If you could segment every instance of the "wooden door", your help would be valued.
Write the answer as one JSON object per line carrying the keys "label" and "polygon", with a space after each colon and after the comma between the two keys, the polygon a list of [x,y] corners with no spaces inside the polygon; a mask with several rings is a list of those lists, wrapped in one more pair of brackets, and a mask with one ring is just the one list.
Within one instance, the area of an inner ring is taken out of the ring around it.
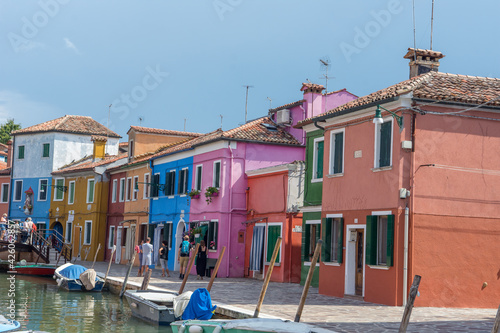
{"label": "wooden door", "polygon": [[356,229],[356,261],[355,265],[356,269],[355,278],[355,294],[361,296],[363,295],[363,271],[364,267],[363,263],[364,263],[364,229]]}

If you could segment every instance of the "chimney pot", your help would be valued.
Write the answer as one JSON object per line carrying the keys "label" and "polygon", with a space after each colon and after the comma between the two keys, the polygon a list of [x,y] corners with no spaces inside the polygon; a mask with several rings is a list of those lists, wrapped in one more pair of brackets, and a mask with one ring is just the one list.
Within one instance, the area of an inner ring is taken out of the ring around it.
{"label": "chimney pot", "polygon": [[408,53],[403,57],[410,60],[409,64],[410,68],[410,79],[416,76],[427,73],[431,71],[437,72],[440,64],[440,59],[446,56],[440,52],[431,50],[420,49],[408,48]]}

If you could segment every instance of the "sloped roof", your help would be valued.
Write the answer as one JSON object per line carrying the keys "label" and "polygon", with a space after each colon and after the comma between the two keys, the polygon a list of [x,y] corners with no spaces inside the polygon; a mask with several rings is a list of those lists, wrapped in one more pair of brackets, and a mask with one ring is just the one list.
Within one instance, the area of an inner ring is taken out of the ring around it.
{"label": "sloped roof", "polygon": [[270,144],[298,146],[302,144],[290,134],[277,126],[270,118],[266,116],[252,121],[233,129],[225,131],[218,129],[214,131],[172,146],[161,149],[149,159],[151,159],[194,148],[201,145],[220,140],[230,140]]}
{"label": "sloped roof", "polygon": [[4,176],[12,174],[11,173],[11,168],[9,167],[7,167],[7,163],[3,162],[0,162],[0,176]]}
{"label": "sloped roof", "polygon": [[108,137],[121,138],[118,134],[110,130],[95,120],[88,116],[66,115],[65,116],[39,124],[22,129],[14,131],[10,134],[15,135],[49,132],[58,132],[89,135],[95,135]]}
{"label": "sloped roof", "polygon": [[133,129],[134,131],[143,133],[156,134],[165,135],[182,136],[197,137],[202,135],[201,133],[197,133],[181,131],[169,130],[152,128],[137,126],[130,126],[130,127],[129,131]]}
{"label": "sloped roof", "polygon": [[68,173],[82,172],[87,171],[92,171],[95,167],[102,166],[106,165],[127,157],[127,154],[122,154],[118,155],[107,156],[99,161],[94,161],[92,156],[87,156],[80,160],[71,163],[60,168],[52,173],[54,175],[60,175]]}
{"label": "sloped roof", "polygon": [[343,113],[348,112],[352,109],[357,108],[413,92],[413,98],[434,101],[442,101],[476,105],[487,103],[488,106],[500,106],[500,79],[453,74],[437,72],[429,72],[399,83],[349,102],[326,112],[315,117],[309,118],[299,122],[295,127],[300,127],[311,123],[319,119],[324,119],[332,117],[341,112]]}
{"label": "sloped roof", "polygon": [[270,109],[269,110],[270,114],[271,113],[281,110],[281,109],[290,108],[300,105],[306,100],[303,99],[298,101],[293,102],[283,105]]}

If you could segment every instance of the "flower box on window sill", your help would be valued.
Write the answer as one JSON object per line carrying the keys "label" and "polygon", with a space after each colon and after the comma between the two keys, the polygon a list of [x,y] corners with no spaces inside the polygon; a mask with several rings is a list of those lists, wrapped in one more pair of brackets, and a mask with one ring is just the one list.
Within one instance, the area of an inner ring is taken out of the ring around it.
{"label": "flower box on window sill", "polygon": [[212,192],[210,196],[213,197],[218,197],[219,196],[219,192],[214,192],[213,194]]}
{"label": "flower box on window sill", "polygon": [[199,199],[200,198],[200,194],[194,194],[196,195],[192,195],[191,198],[192,199]]}

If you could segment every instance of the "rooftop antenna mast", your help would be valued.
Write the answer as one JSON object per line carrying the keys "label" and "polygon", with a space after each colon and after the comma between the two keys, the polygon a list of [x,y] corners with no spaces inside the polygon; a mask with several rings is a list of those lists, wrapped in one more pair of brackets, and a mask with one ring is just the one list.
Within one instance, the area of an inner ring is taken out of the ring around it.
{"label": "rooftop antenna mast", "polygon": [[143,116],[139,116],[138,118],[140,126],[142,126],[142,122],[144,121],[144,117]]}
{"label": "rooftop antenna mast", "polygon": [[415,0],[412,1],[413,7],[413,28],[414,46],[414,60],[416,63],[416,55],[417,51],[416,46],[416,28],[415,11]]}
{"label": "rooftop antenna mast", "polygon": [[265,97],[269,100],[270,104],[269,109],[272,109],[272,99],[269,97]]}
{"label": "rooftop antenna mast", "polygon": [[246,87],[246,95],[245,112],[245,124],[247,121],[247,112],[248,96],[248,92],[249,88],[253,88],[253,86],[251,85],[243,85],[243,87]]}
{"label": "rooftop antenna mast", "polygon": [[435,1],[433,0],[432,0],[432,4],[431,19],[431,28],[430,45],[430,50],[434,49],[433,48],[433,25],[434,9],[434,5]]}
{"label": "rooftop antenna mast", "polygon": [[184,118],[184,133],[186,130],[186,124],[187,118]]}
{"label": "rooftop antenna mast", "polygon": [[325,79],[325,95],[324,112],[328,111],[327,110],[326,100],[326,96],[328,92],[328,78],[329,80],[328,72],[330,64],[331,63],[329,58],[330,57],[326,56],[321,59],[319,59],[321,68],[326,72],[323,76]]}
{"label": "rooftop antenna mast", "polygon": [[221,123],[220,128],[222,131],[223,121],[223,115],[221,114],[219,115],[221,119]]}
{"label": "rooftop antenna mast", "polygon": [[109,129],[110,115],[110,111],[112,104],[110,104],[108,108],[108,118],[107,122],[106,139],[105,150],[105,154],[107,153],[106,151],[109,135]]}

